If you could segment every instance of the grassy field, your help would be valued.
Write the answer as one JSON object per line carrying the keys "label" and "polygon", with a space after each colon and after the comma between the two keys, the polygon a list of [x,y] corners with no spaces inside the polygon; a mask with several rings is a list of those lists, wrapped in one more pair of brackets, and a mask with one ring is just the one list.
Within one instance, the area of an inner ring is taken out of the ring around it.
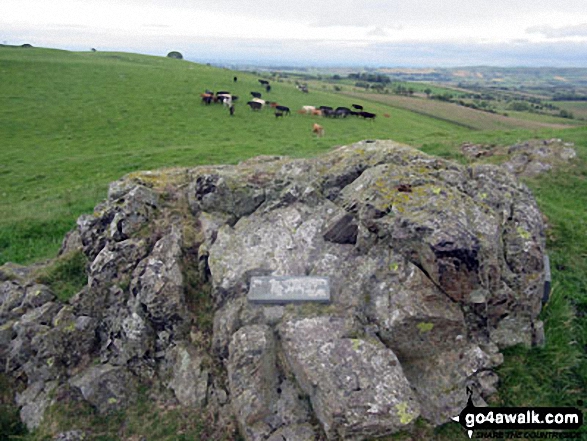
{"label": "grassy field", "polygon": [[477,110],[451,103],[417,97],[408,97],[388,94],[369,94],[344,92],[344,95],[357,99],[368,99],[398,108],[412,111],[419,114],[465,127],[474,130],[492,131],[499,130],[524,129],[529,130],[540,130],[546,128],[563,128],[573,125],[585,124],[570,120],[527,114],[521,117],[517,115],[508,117]]}
{"label": "grassy field", "polygon": [[[290,107],[293,115],[277,120],[269,110],[258,113],[252,112],[245,106],[250,91],[261,91],[256,76],[240,73],[238,83],[233,83],[233,72],[173,59],[114,53],[75,53],[53,50],[0,48],[0,70],[3,80],[0,84],[0,179],[0,263],[10,260],[24,263],[54,255],[64,232],[70,228],[79,214],[89,211],[104,196],[108,183],[131,171],[169,166],[188,166],[211,163],[232,163],[259,154],[284,154],[296,156],[315,154],[334,146],[369,138],[391,138],[409,143],[466,134],[466,130],[444,122],[425,118],[413,113],[373,104],[374,112],[391,112],[394,118],[374,122],[355,119],[339,120],[321,120],[327,135],[319,140],[311,135],[312,118],[294,113],[303,105],[350,105],[349,98],[315,91],[307,95],[297,91],[292,83],[276,83],[267,98]],[[201,105],[199,94],[208,88],[214,90],[228,90],[240,97],[233,119],[222,106]]]}
{"label": "grassy field", "polygon": [[[551,227],[548,234],[554,284],[553,295],[542,314],[546,324],[547,345],[543,348],[509,350],[504,365],[500,368],[501,386],[493,404],[513,405],[576,406],[578,399],[587,397],[587,129],[500,117],[463,108],[466,113],[457,112],[458,106],[406,110],[401,97],[365,94],[347,95],[330,93],[320,87],[311,88],[309,95],[297,91],[292,81],[272,82],[272,91],[263,97],[292,108],[292,116],[276,119],[270,110],[251,112],[245,105],[251,91],[261,91],[256,76],[165,58],[119,53],[75,53],[55,50],[0,48],[0,249],[0,262],[30,263],[55,256],[65,232],[71,228],[79,214],[91,212],[94,205],[105,197],[108,183],[128,172],[162,167],[235,162],[258,154],[314,155],[334,147],[364,139],[392,139],[421,148],[425,152],[464,161],[458,148],[462,142],[508,145],[531,138],[559,138],[575,143],[579,158],[568,168],[528,181]],[[368,110],[379,114],[377,121],[318,119],[295,113],[303,105],[349,106],[358,100]],[[228,90],[240,97],[233,118],[219,105],[204,106],[198,95],[206,89]],[[462,432],[454,425],[449,428],[424,435],[446,440]],[[323,125],[327,134],[322,138],[313,137],[310,128],[315,121]]]}
{"label": "grassy field", "polygon": [[587,101],[554,101],[553,104],[565,110],[572,112],[576,118],[580,118],[587,119]]}

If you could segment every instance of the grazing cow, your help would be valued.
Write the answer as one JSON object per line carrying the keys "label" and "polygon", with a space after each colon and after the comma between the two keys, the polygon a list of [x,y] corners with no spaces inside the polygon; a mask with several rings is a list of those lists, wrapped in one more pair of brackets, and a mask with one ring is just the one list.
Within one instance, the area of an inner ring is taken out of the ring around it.
{"label": "grazing cow", "polygon": [[217,100],[223,103],[224,106],[229,107],[232,105],[232,96],[229,94],[217,94]]}
{"label": "grazing cow", "polygon": [[318,136],[316,137],[322,137],[324,134],[324,128],[320,125],[315,123],[313,126],[312,131],[314,133]]}
{"label": "grazing cow", "polygon": [[257,111],[262,109],[262,104],[254,101],[250,101],[246,104],[249,105],[251,110]]}
{"label": "grazing cow", "polygon": [[279,111],[283,112],[285,114],[289,115],[290,113],[290,108],[285,106],[277,105],[276,108]]}
{"label": "grazing cow", "polygon": [[330,108],[325,108],[321,109],[322,116],[327,117],[334,117],[335,115],[335,111]]}
{"label": "grazing cow", "polygon": [[236,83],[238,79],[236,76],[234,76],[233,81]]}
{"label": "grazing cow", "polygon": [[376,116],[377,115],[369,112],[367,112],[361,111],[363,112],[359,112],[359,115],[363,117],[365,119],[369,119],[374,120]]}
{"label": "grazing cow", "polygon": [[204,93],[200,95],[202,99],[202,102],[208,105],[212,102],[213,96],[213,95],[208,93]]}
{"label": "grazing cow", "polygon": [[302,110],[304,110],[306,114],[310,114],[317,109],[313,106],[304,106],[303,105]]}
{"label": "grazing cow", "polygon": [[214,102],[217,103],[223,103],[226,98],[231,96],[229,91],[219,91],[215,93]]}
{"label": "grazing cow", "polygon": [[311,110],[313,111],[311,112],[313,116],[321,116],[323,115],[323,111],[318,109],[313,109],[315,110]]}
{"label": "grazing cow", "polygon": [[363,110],[363,106],[356,104],[352,104],[352,107],[357,110],[361,111]]}
{"label": "grazing cow", "polygon": [[360,114],[360,112],[351,111],[348,113],[352,116],[359,116]]}
{"label": "grazing cow", "polygon": [[262,108],[266,105],[266,101],[263,100],[259,98],[254,98],[250,101],[255,102],[261,105],[261,109]]}
{"label": "grazing cow", "polygon": [[271,87],[268,83],[265,87],[266,92],[270,93],[269,92],[271,91]]}
{"label": "grazing cow", "polygon": [[258,79],[258,81],[261,85],[265,85],[264,86],[269,84],[270,83],[266,80]]}
{"label": "grazing cow", "polygon": [[335,117],[341,117],[345,118],[350,114],[351,110],[345,107],[338,107],[335,111]]}
{"label": "grazing cow", "polygon": [[262,94],[261,96],[261,93],[257,92],[253,92],[253,91],[249,93],[255,98],[261,98]]}
{"label": "grazing cow", "polygon": [[276,110],[275,115],[276,118],[283,117],[284,113],[282,112],[277,111]]}
{"label": "grazing cow", "polygon": [[328,106],[320,106],[319,109],[322,110],[333,110],[333,108]]}

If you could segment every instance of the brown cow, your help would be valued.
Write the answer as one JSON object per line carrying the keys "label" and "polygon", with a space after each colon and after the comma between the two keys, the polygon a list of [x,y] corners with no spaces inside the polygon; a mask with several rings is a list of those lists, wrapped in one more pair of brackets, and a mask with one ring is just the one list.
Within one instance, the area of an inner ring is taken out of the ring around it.
{"label": "brown cow", "polygon": [[324,129],[321,125],[314,123],[316,124],[313,124],[312,132],[316,134],[317,136],[318,137],[322,137],[324,134]]}

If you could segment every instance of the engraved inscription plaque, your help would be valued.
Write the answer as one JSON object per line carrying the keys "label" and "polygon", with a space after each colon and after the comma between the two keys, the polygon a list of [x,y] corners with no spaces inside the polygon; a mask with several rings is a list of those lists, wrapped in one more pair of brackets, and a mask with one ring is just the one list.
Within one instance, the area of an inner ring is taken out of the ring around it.
{"label": "engraved inscription plaque", "polygon": [[313,302],[330,303],[330,290],[328,277],[319,277],[307,276],[303,277],[289,276],[270,276],[268,277],[252,277],[250,283],[250,287],[248,295],[248,301],[255,303],[261,303],[280,304],[306,302]]}

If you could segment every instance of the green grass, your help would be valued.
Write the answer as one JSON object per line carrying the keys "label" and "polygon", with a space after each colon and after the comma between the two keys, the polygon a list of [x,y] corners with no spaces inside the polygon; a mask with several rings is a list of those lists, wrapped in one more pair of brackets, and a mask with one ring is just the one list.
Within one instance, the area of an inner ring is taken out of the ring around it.
{"label": "green grass", "polygon": [[[9,261],[28,263],[55,256],[65,232],[74,226],[75,219],[105,197],[108,183],[136,170],[215,163],[233,163],[258,154],[315,155],[334,147],[364,139],[392,139],[419,147],[425,152],[466,162],[458,150],[462,142],[509,145],[531,138],[558,138],[575,143],[579,157],[571,167],[527,181],[550,225],[548,248],[551,257],[554,287],[553,295],[542,314],[546,327],[547,345],[543,348],[507,350],[505,363],[500,369],[501,386],[493,404],[513,405],[574,405],[587,394],[587,127],[561,129],[526,120],[520,125],[499,126],[478,118],[468,125],[451,113],[431,117],[396,107],[393,103],[370,101],[378,96],[361,95],[371,112],[391,114],[391,118],[378,117],[376,121],[315,119],[294,112],[303,105],[349,106],[357,98],[328,92],[320,87],[312,88],[310,94],[299,93],[292,82],[272,82],[272,91],[266,98],[292,108],[292,116],[276,120],[269,111],[254,113],[244,107],[251,91],[260,91],[256,76],[238,72],[239,83],[232,83],[234,72],[166,58],[110,53],[78,53],[41,49],[0,48],[0,264]],[[54,263],[42,279],[66,298],[83,284],[85,263],[68,255]],[[233,118],[220,106],[203,106],[198,95],[207,88],[229,90],[241,97]],[[449,440],[461,431],[452,424],[435,431],[421,429],[426,437]],[[133,410],[124,417],[129,436],[140,433],[140,419],[131,420]],[[325,126],[326,136],[317,140],[309,130],[315,121]],[[173,414],[160,423],[172,427],[184,416]],[[112,434],[115,429],[89,415],[87,419]],[[55,285],[72,278],[69,288]],[[75,411],[66,420],[76,420]]]}
{"label": "green grass", "polygon": [[73,251],[63,255],[51,262],[49,266],[42,268],[36,275],[36,281],[50,287],[60,301],[65,302],[82,289],[87,283],[87,278],[86,267],[88,263],[87,259],[82,251]]}
{"label": "green grass", "polygon": [[[0,144],[0,264],[7,261],[27,263],[54,255],[65,232],[72,227],[77,216],[91,211],[94,205],[105,196],[108,183],[131,171],[172,166],[189,166],[214,163],[231,163],[260,154],[313,155],[337,145],[349,143],[367,138],[391,138],[412,144],[456,134],[465,135],[468,130],[451,124],[382,105],[373,105],[375,111],[392,113],[392,118],[375,122],[359,120],[320,120],[327,134],[319,140],[311,135],[311,126],[316,119],[294,113],[303,105],[351,105],[348,98],[319,91],[303,94],[290,83],[274,83],[271,93],[264,96],[292,108],[292,116],[276,120],[271,111],[251,112],[245,105],[251,91],[260,91],[256,76],[240,73],[238,83],[233,83],[233,72],[173,59],[129,54],[101,53],[75,53],[57,50],[0,48]],[[233,119],[222,106],[201,105],[199,94],[208,88],[229,90],[240,97]]]}

